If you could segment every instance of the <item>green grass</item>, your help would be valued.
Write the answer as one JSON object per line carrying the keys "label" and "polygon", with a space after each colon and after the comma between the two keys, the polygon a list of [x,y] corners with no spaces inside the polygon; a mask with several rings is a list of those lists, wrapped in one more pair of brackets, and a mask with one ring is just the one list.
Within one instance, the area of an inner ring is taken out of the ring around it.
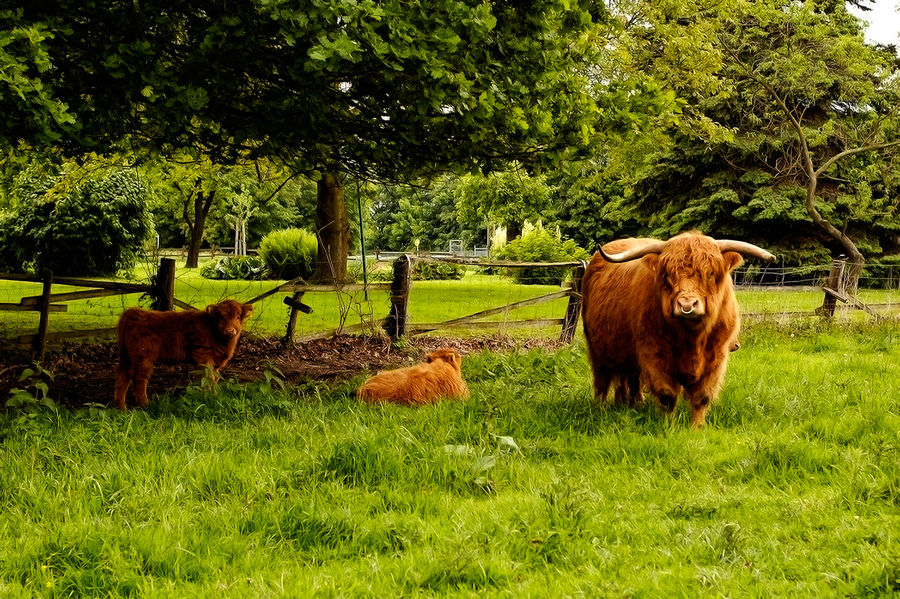
{"label": "green grass", "polygon": [[360,405],[351,397],[358,379],[332,388],[307,383],[279,392],[260,384],[224,384],[213,394],[191,387],[182,396],[155,398],[148,410],[123,413],[90,407],[76,412],[0,413],[0,597],[296,597],[319,596],[883,597],[900,595],[900,328],[896,324],[839,328],[813,324],[788,327],[749,325],[733,358],[720,402],[711,408],[706,429],[693,431],[684,405],[670,422],[651,405],[636,409],[602,407],[591,396],[583,344],[555,352],[482,353],[468,356],[463,367],[473,398],[418,409]]}

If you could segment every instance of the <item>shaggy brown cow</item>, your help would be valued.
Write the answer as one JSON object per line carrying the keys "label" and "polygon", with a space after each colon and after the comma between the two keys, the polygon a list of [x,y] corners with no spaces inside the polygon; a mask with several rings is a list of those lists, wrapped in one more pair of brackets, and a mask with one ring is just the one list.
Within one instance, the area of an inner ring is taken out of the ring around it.
{"label": "shaggy brown cow", "polygon": [[592,259],[583,278],[583,322],[593,374],[595,395],[604,399],[612,384],[616,401],[634,404],[641,400],[644,386],[657,397],[663,409],[671,414],[682,391],[692,407],[692,426],[702,426],[710,403],[718,397],[730,351],[737,349],[740,318],[730,272],[743,261],[742,254],[772,261],[774,256],[761,248],[745,242],[718,240],[693,232],[679,235],[665,242],[652,239],[625,239],[608,243]]}
{"label": "shaggy brown cow", "polygon": [[156,362],[175,363],[191,362],[199,366],[208,366],[217,371],[225,367],[233,355],[245,322],[253,310],[253,306],[229,299],[216,304],[207,306],[205,310],[192,310],[180,312],[164,312],[130,308],[121,315],[118,323],[119,357],[114,397],[116,406],[122,410],[126,410],[126,394],[133,381],[137,403],[141,406],[148,406],[147,389],[148,381]]}
{"label": "shaggy brown cow", "polygon": [[368,402],[378,402],[383,401],[411,405],[417,405],[436,402],[441,398],[469,398],[469,391],[461,375],[461,356],[453,349],[441,348],[428,355],[423,363],[410,367],[381,372],[367,380],[358,390],[357,397]]}

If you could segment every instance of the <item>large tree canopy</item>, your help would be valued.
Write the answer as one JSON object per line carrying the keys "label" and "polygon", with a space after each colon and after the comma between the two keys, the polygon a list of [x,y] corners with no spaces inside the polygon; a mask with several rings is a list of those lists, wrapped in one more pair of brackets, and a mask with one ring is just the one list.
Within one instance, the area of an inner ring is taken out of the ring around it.
{"label": "large tree canopy", "polygon": [[80,119],[78,127],[59,127],[69,143],[103,149],[122,140],[162,148],[182,146],[201,148],[220,164],[260,156],[279,156],[303,171],[335,171],[394,180],[435,168],[455,166],[481,167],[551,149],[565,156],[576,155],[588,146],[598,119],[586,72],[594,27],[605,15],[602,3],[541,0],[528,2],[395,0],[350,2],[209,0],[174,4],[166,0],[29,2],[21,20],[28,26],[54,32],[43,41],[49,69],[42,80],[53,83],[52,93]]}
{"label": "large tree canopy", "polygon": [[74,123],[47,123],[47,128],[70,148],[108,150],[124,143],[166,150],[194,148],[221,165],[264,156],[281,160],[295,172],[314,174],[319,180],[317,227],[320,240],[319,267],[334,266],[333,278],[342,278],[349,235],[342,190],[345,175],[402,182],[442,170],[489,170],[514,159],[530,168],[585,156],[608,129],[633,125],[647,106],[658,107],[655,89],[645,79],[637,88],[598,71],[597,53],[607,51],[605,33],[619,26],[609,18],[604,3],[592,0],[369,0],[338,2],[307,0],[200,0],[176,4],[165,0],[64,0],[53,2],[35,0],[19,14],[21,26],[54,32],[42,42],[48,67],[41,79],[77,119]]}
{"label": "large tree canopy", "polygon": [[646,3],[642,26],[633,28],[633,58],[685,98],[683,125],[672,130],[672,143],[661,147],[635,188],[635,201],[654,226],[669,233],[693,226],[772,241],[807,243],[812,240],[862,260],[852,236],[865,241],[866,249],[879,250],[883,241],[893,250],[900,213],[875,151],[897,147],[900,121],[900,98],[893,51],[864,44],[860,21],[847,13],[843,2],[717,0],[694,10],[679,2]]}

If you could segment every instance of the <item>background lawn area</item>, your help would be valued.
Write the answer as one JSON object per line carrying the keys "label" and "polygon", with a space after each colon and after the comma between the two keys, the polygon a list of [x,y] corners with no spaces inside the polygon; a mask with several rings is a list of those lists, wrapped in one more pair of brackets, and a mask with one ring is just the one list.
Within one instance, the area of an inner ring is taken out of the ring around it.
{"label": "background lawn area", "polygon": [[359,379],[331,388],[311,383],[279,391],[262,384],[224,384],[214,394],[192,387],[183,396],[157,399],[146,411],[119,412],[89,407],[75,412],[0,413],[0,597],[96,597],[517,596],[701,597],[710,596],[880,597],[900,593],[900,326],[827,327],[818,324],[783,327],[749,325],[732,360],[721,401],[711,409],[705,430],[691,431],[685,405],[670,422],[652,404],[635,410],[602,406],[592,398],[582,342],[562,350],[471,354],[463,364],[473,398],[422,408],[359,405],[351,396]]}

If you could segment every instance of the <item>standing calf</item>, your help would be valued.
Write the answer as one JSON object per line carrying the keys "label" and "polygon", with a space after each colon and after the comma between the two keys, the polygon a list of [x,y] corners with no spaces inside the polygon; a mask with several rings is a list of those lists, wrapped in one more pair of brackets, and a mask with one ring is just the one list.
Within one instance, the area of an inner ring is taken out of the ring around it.
{"label": "standing calf", "polygon": [[461,375],[461,357],[454,349],[442,348],[433,352],[426,357],[425,362],[414,366],[379,373],[366,381],[359,389],[357,395],[359,399],[372,403],[383,401],[409,405],[418,405],[437,402],[441,398],[469,398],[469,391]]}
{"label": "standing calf", "polygon": [[202,309],[179,312],[164,312],[130,308],[123,313],[118,321],[119,360],[114,398],[116,407],[126,410],[126,394],[133,381],[135,386],[135,397],[140,406],[148,406],[147,389],[148,381],[156,363],[179,363],[190,362],[199,366],[208,366],[218,371],[225,367],[233,355],[242,331],[244,321],[250,316],[254,306],[229,299]]}

